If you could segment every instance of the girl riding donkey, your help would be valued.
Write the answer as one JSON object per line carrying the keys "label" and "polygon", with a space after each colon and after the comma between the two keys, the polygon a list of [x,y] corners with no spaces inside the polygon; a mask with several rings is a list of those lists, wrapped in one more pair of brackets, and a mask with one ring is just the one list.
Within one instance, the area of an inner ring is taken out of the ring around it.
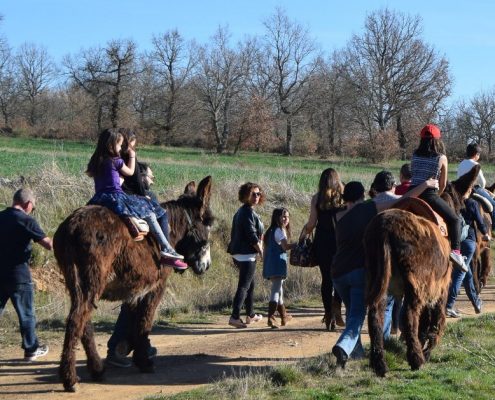
{"label": "girl riding donkey", "polygon": [[148,198],[139,196],[126,194],[122,189],[120,181],[120,175],[131,176],[135,173],[136,165],[136,157],[134,149],[129,145],[128,150],[128,160],[126,165],[120,155],[124,138],[122,132],[114,128],[103,130],[99,137],[96,149],[88,164],[86,173],[95,180],[95,194],[88,204],[101,205],[107,207],[122,218],[135,217],[143,219],[148,223],[150,229],[159,243],[161,251],[162,264],[172,266],[176,269],[187,269],[187,264],[176,262],[185,258],[173,249],[167,240],[157,219],[163,217],[164,213],[163,209],[154,206]]}

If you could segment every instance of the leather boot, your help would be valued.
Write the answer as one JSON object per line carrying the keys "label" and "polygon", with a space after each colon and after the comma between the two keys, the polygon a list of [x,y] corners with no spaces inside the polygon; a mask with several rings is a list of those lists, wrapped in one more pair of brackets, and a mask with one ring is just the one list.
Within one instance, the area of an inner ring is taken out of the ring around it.
{"label": "leather boot", "polygon": [[276,302],[269,302],[268,312],[267,325],[272,328],[278,328],[279,326],[277,321],[275,317],[275,313],[277,310],[278,303]]}
{"label": "leather boot", "polygon": [[288,321],[289,321],[294,317],[288,313],[287,312],[285,307],[284,304],[278,304],[277,309],[281,317],[281,325],[284,326],[286,325]]}
{"label": "leather boot", "polygon": [[343,319],[342,320],[341,309],[341,302],[337,301],[334,298],[332,301],[332,314],[334,315],[335,321],[337,326],[341,327],[345,327],[345,323]]}

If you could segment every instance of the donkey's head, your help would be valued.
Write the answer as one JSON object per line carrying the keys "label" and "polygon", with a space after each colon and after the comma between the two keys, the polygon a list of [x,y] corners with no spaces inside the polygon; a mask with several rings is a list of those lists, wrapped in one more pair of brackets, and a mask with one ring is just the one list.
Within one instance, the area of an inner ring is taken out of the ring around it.
{"label": "donkey's head", "polygon": [[197,274],[202,274],[210,267],[211,262],[209,236],[211,228],[214,222],[214,218],[209,206],[211,191],[212,178],[209,176],[203,179],[196,188],[195,182],[190,182],[186,187],[183,195],[176,200],[163,203],[163,207],[166,208],[169,214],[169,221],[171,230],[170,235],[171,242],[175,247],[177,252],[184,255],[185,261],[193,270]]}
{"label": "donkey's head", "polygon": [[441,197],[449,203],[449,204],[455,211],[458,215],[462,208],[464,208],[464,202],[463,200],[466,194],[470,194],[474,185],[480,170],[480,166],[475,164],[471,170],[454,181],[448,183]]}

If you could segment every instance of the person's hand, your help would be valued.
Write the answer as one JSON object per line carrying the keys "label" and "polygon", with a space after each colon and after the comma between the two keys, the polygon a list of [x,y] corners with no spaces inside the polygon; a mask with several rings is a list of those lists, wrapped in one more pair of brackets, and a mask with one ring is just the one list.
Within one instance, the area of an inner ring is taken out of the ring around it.
{"label": "person's hand", "polygon": [[136,153],[135,150],[129,147],[127,151],[128,154],[130,158],[135,158]]}
{"label": "person's hand", "polygon": [[425,181],[427,188],[435,189],[439,189],[439,182],[438,180],[434,178],[431,178]]}

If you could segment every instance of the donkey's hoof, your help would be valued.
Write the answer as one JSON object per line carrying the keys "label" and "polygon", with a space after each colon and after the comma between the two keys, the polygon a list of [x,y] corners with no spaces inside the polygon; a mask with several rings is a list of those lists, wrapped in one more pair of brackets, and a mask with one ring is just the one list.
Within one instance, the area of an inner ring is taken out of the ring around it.
{"label": "donkey's hoof", "polygon": [[376,357],[371,356],[370,359],[370,363],[372,368],[377,376],[381,377],[385,377],[387,372],[388,372],[388,367],[383,357],[383,355],[381,358],[376,356]]}
{"label": "donkey's hoof", "polygon": [[408,358],[409,364],[411,368],[411,370],[419,370],[421,367],[425,362],[424,358],[422,357],[422,353],[421,355],[417,354],[413,353],[415,354],[410,354]]}
{"label": "donkey's hoof", "polygon": [[64,383],[64,390],[67,392],[71,393],[75,393],[77,390],[77,383],[72,384],[66,383]]}

